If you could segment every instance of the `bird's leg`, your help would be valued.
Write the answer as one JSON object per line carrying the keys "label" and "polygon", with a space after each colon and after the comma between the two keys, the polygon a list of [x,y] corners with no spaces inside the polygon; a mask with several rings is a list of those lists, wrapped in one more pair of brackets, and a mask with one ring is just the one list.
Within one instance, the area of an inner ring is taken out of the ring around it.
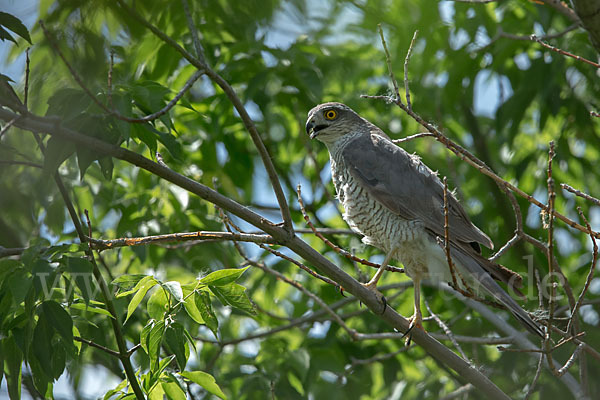
{"label": "bird's leg", "polygon": [[408,329],[403,336],[408,336],[406,340],[406,345],[410,345],[411,339],[411,333],[414,327],[419,327],[417,328],[423,329],[422,322],[422,315],[420,307],[420,276],[416,276],[413,278],[414,288],[414,313],[409,319],[410,324]]}
{"label": "bird's leg", "polygon": [[394,246],[387,254],[383,262],[380,266],[378,270],[369,282],[365,284],[361,283],[361,285],[370,290],[374,292],[378,298],[383,302],[384,306],[384,310],[385,312],[386,301],[384,296],[377,289],[377,284],[390,261],[396,249]]}
{"label": "bird's leg", "polygon": [[420,288],[421,290],[420,281],[420,277],[413,278],[414,285],[414,312],[413,316],[409,319],[411,322],[411,328],[414,326],[423,329],[422,322],[422,315],[420,307]]}

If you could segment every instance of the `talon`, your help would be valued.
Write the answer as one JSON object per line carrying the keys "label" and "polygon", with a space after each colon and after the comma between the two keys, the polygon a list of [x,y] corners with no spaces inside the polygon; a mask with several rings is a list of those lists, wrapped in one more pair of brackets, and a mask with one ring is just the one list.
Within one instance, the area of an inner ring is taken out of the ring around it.
{"label": "talon", "polygon": [[411,333],[415,325],[411,322],[408,329],[407,330],[401,337],[401,339],[404,339],[406,337],[405,345],[408,346],[410,346],[412,338],[412,333]]}
{"label": "talon", "polygon": [[422,325],[422,318],[420,314],[415,314],[409,318],[410,323],[409,326],[408,330],[403,334],[401,338],[408,336],[406,340],[405,345],[408,346],[411,344],[412,338],[412,331],[414,327],[420,328],[420,329],[424,330],[423,326]]}
{"label": "talon", "polygon": [[341,296],[343,297],[347,297],[344,293],[344,288],[341,286],[336,287],[339,289],[340,293]]}
{"label": "talon", "polygon": [[384,313],[387,307],[387,301],[382,293],[377,290],[376,285],[375,283],[370,282],[365,284],[361,283],[362,286],[374,293],[378,300],[382,302],[383,306],[383,308],[380,314]]}

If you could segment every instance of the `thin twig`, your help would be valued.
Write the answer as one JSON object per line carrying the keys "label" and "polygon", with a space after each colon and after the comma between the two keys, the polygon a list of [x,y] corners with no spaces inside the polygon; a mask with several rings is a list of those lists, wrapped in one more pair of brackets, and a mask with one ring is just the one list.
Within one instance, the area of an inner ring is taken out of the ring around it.
{"label": "thin twig", "polygon": [[586,59],[582,57],[553,46],[545,42],[534,35],[531,35],[531,40],[536,42],[547,48],[552,51],[556,52],[562,55],[570,57],[593,66],[596,68],[600,68],[600,64],[594,62]]}
{"label": "thin twig", "polygon": [[[452,400],[459,397],[464,396],[474,389],[474,386],[470,384],[466,384],[458,388],[452,392],[448,394],[443,397],[439,398],[439,400]],[[496,1],[494,0],[479,0],[476,2],[492,1]],[[466,1],[464,0],[454,0],[457,1]],[[475,0],[470,0],[473,1]]]}
{"label": "thin twig", "polygon": [[561,182],[560,186],[561,188],[566,190],[580,197],[590,201],[594,203],[595,205],[600,206],[600,199],[598,199],[580,191],[567,184]]}
{"label": "thin twig", "polygon": [[24,97],[23,104],[26,110],[28,109],[28,100],[29,96],[28,95],[29,89],[30,67],[30,60],[29,53],[30,49],[29,46],[26,50],[26,65],[25,76]]}
{"label": "thin twig", "polygon": [[183,9],[193,42],[196,53],[197,58],[202,62],[206,62],[203,48],[198,35],[198,31],[196,26],[193,20],[192,15],[190,11],[189,5],[187,0],[182,0]]}
{"label": "thin twig", "polygon": [[[408,75],[408,65],[416,39],[419,30],[415,30],[415,31],[405,58],[404,67],[404,78],[405,94],[406,102],[408,109],[412,110],[412,107],[410,95]],[[383,33],[382,36],[383,38]]]}
{"label": "thin twig", "polygon": [[37,163],[25,161],[9,160],[0,160],[0,164],[9,165],[21,165],[30,166],[36,168],[42,169],[43,165]]}
{"label": "thin twig", "polygon": [[564,366],[559,369],[555,375],[559,377],[565,374],[567,371],[573,364],[583,349],[584,346],[580,344],[580,345],[577,346],[575,350],[571,356],[564,365]]}
{"label": "thin twig", "polygon": [[[550,294],[548,302],[548,308],[549,312],[547,322],[547,331],[544,340],[544,347],[549,354],[550,352],[551,328],[553,325],[553,321],[555,309],[555,297],[556,289],[554,277],[553,232],[553,223],[554,219],[553,215],[554,205],[556,195],[554,187],[554,180],[552,174],[552,161],[555,154],[554,141],[549,142],[548,162],[547,175],[548,201],[547,214],[542,213],[542,217],[547,218],[544,224],[548,231],[547,252],[548,268],[550,280]],[[547,353],[547,360],[551,370],[554,372],[555,369],[552,357]]]}
{"label": "thin twig", "polygon": [[[314,277],[323,281],[337,288],[342,288],[339,284],[331,279],[316,272],[302,263],[264,244],[255,242],[253,242],[261,248],[281,258],[294,264]],[[219,214],[229,232],[233,234],[229,227],[230,226],[242,234],[240,227],[235,224],[218,206],[214,206],[219,209]],[[236,241],[233,242],[240,254],[244,256],[244,252],[238,246]],[[252,260],[245,258],[249,264],[254,265]]]}
{"label": "thin twig", "polygon": [[[573,319],[577,314],[583,302],[586,293],[594,277],[594,274],[598,257],[598,246],[595,238],[590,235],[592,241],[593,249],[592,256],[592,260],[584,286],[581,292],[575,305],[572,310],[567,327],[566,332],[570,332],[571,330]],[[582,219],[587,227],[591,230],[590,225],[581,208],[582,207],[577,207],[577,210]]]}
{"label": "thin twig", "polygon": [[121,354],[118,352],[101,345],[96,343],[92,341],[78,336],[74,336],[73,339],[82,343],[84,343],[92,347],[94,347],[101,350],[106,353],[117,358],[121,358]]}
{"label": "thin twig", "polygon": [[457,280],[456,279],[454,265],[451,256],[450,248],[449,227],[448,190],[447,180],[444,176],[443,181],[444,188],[443,195],[444,206],[443,204],[444,212],[444,247],[447,261],[450,271],[452,278],[452,284],[454,288],[458,288]]}
{"label": "thin twig", "polygon": [[466,354],[461,347],[455,337],[453,333],[450,329],[441,319],[438,315],[433,312],[428,303],[427,299],[424,299],[425,305],[430,315],[431,315],[438,325],[444,332],[461,355],[465,361],[470,362]]}
{"label": "thin twig", "polygon": [[113,77],[114,57],[114,51],[112,48],[110,51],[110,59],[108,75],[107,80],[107,96],[108,102],[112,110],[113,108],[114,111],[114,106],[112,94],[112,81]]}
{"label": "thin twig", "polygon": [[398,144],[412,140],[417,138],[426,137],[430,137],[434,136],[432,133],[428,132],[422,132],[424,133],[419,133],[415,134],[402,138],[392,140],[393,143]]}
{"label": "thin twig", "polygon": [[529,386],[528,390],[525,396],[524,400],[528,400],[534,392],[536,387],[537,382],[540,376],[543,363],[544,355],[545,354],[540,354],[538,361],[537,367],[536,368],[536,372],[532,381]]}
{"label": "thin twig", "polygon": [[[393,84],[394,90],[394,94],[397,101],[401,101],[399,93],[399,89],[393,70],[391,59],[390,57],[386,57],[386,62],[388,67],[388,71]],[[378,29],[383,47],[386,54],[390,54],[386,43],[381,24],[378,24]]]}
{"label": "thin twig", "polygon": [[262,234],[250,234],[234,233],[214,231],[199,231],[195,232],[187,232],[129,238],[123,238],[107,240],[88,238],[94,249],[101,250],[113,249],[123,247],[129,247],[150,244],[154,244],[175,242],[196,241],[236,241],[273,244],[277,242],[270,235]]}
{"label": "thin twig", "polygon": [[0,130],[0,139],[7,133],[9,129],[20,117],[21,116],[18,116],[7,122],[5,126]]}

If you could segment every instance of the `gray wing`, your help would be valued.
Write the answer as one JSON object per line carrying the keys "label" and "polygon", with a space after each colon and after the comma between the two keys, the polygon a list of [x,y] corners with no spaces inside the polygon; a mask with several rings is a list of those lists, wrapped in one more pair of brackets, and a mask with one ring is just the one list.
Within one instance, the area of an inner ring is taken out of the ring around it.
{"label": "gray wing", "polygon": [[[374,131],[371,135],[362,135],[349,143],[342,152],[342,157],[352,176],[377,200],[393,212],[405,219],[422,221],[427,229],[438,236],[444,237],[443,184],[434,172],[419,160]],[[489,237],[476,227],[469,219],[463,208],[452,194],[448,193],[450,240],[466,243],[476,242],[493,249],[493,244]]]}

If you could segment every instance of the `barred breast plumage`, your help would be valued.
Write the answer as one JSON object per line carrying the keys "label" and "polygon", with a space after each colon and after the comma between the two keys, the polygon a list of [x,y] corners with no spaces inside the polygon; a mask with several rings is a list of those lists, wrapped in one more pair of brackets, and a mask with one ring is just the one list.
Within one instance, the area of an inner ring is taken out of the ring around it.
{"label": "barred breast plumage", "polygon": [[[396,248],[392,257],[403,264],[406,272],[410,277],[433,278],[440,281],[448,280],[449,275],[444,267],[445,260],[443,254],[426,233],[422,222],[415,220],[407,220],[397,215],[371,196],[363,186],[349,173],[349,169],[341,155],[343,149],[353,138],[349,134],[346,141],[336,143],[338,146],[330,146],[330,158],[333,183],[340,201],[344,209],[343,218],[353,230],[363,235],[362,242],[376,247],[387,253]],[[428,260],[432,247],[434,252],[439,252],[438,257]]]}

